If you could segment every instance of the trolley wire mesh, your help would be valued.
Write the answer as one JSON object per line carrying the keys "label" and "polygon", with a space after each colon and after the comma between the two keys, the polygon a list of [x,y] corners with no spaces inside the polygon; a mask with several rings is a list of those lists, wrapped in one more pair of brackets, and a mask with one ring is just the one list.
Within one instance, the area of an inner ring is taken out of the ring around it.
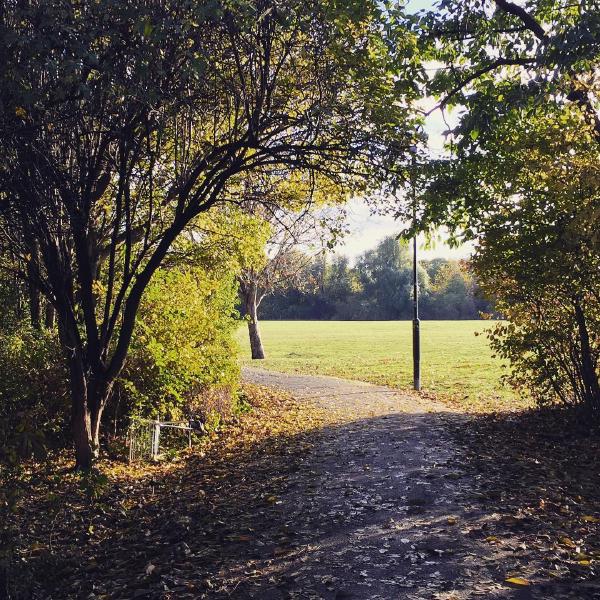
{"label": "trolley wire mesh", "polygon": [[179,451],[185,448],[191,448],[192,442],[192,433],[196,428],[190,426],[190,422],[178,421],[161,421],[136,417],[131,420],[127,438],[130,462],[153,460],[158,459],[162,454]]}

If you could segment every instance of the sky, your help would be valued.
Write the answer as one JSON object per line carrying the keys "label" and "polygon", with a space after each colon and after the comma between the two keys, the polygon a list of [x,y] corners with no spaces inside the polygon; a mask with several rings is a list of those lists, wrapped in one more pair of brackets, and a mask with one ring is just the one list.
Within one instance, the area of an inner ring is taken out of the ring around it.
{"label": "sky", "polygon": [[[402,228],[402,223],[395,221],[393,217],[373,214],[363,199],[354,199],[348,204],[349,222],[350,233],[335,252],[346,255],[353,259],[365,251],[376,246],[378,242],[385,237],[398,234]],[[421,258],[428,259],[439,257],[460,259],[469,257],[473,249],[470,244],[464,245],[459,248],[451,248],[442,241],[438,241],[433,247],[425,247],[425,242],[423,238],[419,238],[418,251]],[[443,148],[444,141],[443,132],[448,128],[440,111],[435,111],[426,119],[425,130],[429,137],[428,146],[433,153],[439,153]],[[415,11],[425,8],[431,8],[434,0],[410,0],[407,5],[409,9]],[[434,107],[435,100],[427,98],[421,104],[421,108],[428,110]],[[453,123],[452,114],[446,116],[446,120],[451,126]],[[444,232],[438,233],[443,240]]]}

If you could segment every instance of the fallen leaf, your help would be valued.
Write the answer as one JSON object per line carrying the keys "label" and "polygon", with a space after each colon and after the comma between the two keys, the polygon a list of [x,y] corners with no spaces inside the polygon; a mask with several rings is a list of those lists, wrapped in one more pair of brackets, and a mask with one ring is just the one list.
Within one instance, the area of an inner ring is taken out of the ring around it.
{"label": "fallen leaf", "polygon": [[591,515],[585,515],[582,517],[583,521],[591,523],[598,523],[600,522],[600,518],[595,517]]}

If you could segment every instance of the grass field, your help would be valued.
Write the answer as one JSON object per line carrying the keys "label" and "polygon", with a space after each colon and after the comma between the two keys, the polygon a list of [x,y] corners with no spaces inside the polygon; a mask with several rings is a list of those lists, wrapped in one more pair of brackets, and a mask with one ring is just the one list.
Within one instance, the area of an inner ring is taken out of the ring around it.
{"label": "grass field", "polygon": [[[265,368],[286,372],[331,375],[407,389],[412,388],[412,323],[408,321],[265,321],[260,325],[267,359],[252,363]],[[527,401],[516,397],[512,391],[501,385],[500,378],[504,370],[499,360],[492,357],[485,335],[480,335],[491,323],[482,321],[426,321],[421,324],[422,358],[422,391],[466,409],[479,411],[500,410],[525,406]],[[238,332],[244,363],[251,364],[246,326]]]}

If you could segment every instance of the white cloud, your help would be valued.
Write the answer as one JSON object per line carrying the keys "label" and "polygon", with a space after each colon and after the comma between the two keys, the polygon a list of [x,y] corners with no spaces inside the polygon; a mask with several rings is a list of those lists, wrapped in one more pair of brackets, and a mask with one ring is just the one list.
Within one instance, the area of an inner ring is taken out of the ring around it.
{"label": "white cloud", "polygon": [[[347,207],[349,216],[350,235],[346,236],[343,243],[336,248],[336,252],[355,259],[363,252],[374,247],[384,238],[391,235],[397,235],[402,229],[402,223],[395,220],[392,216],[372,214],[366,202],[361,199],[354,199],[348,203]],[[426,259],[438,257],[460,259],[467,258],[472,252],[473,248],[472,244],[465,244],[457,248],[451,248],[444,241],[447,237],[444,232],[440,232],[440,240],[431,247],[426,247],[424,235],[419,237],[419,257]]]}

